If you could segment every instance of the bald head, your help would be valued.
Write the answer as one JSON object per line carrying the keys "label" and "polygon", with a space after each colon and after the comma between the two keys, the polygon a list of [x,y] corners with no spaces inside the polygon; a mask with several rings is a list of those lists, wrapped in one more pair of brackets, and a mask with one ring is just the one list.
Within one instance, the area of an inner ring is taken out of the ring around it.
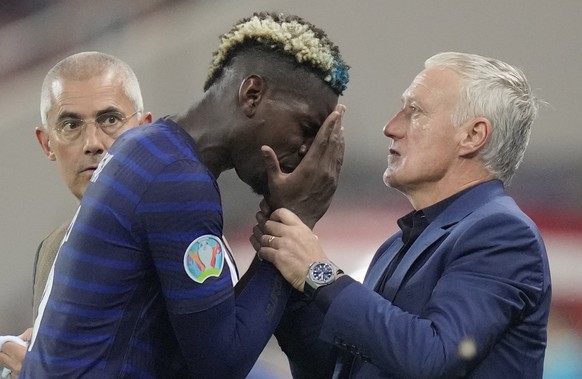
{"label": "bald head", "polygon": [[58,62],[47,74],[42,85],[40,105],[41,118],[43,127],[47,128],[47,114],[53,105],[55,92],[59,87],[60,81],[64,79],[68,80],[85,81],[91,78],[109,73],[118,76],[122,83],[123,89],[126,95],[134,105],[134,109],[139,110],[143,110],[143,101],[140,88],[139,83],[135,74],[129,65],[123,61],[113,56],[98,52],[84,52],[72,55]]}

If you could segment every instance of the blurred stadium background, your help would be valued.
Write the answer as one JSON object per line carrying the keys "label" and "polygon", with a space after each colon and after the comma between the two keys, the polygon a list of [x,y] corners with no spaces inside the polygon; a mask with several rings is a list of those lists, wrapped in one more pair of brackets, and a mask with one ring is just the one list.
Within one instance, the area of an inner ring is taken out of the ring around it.
{"label": "blurred stadium background", "polygon": [[[383,126],[399,108],[401,94],[429,56],[440,51],[457,50],[497,57],[523,68],[537,94],[549,104],[541,109],[525,160],[509,189],[523,208],[539,225],[546,240],[552,270],[554,291],[545,379],[582,378],[582,276],[579,271],[582,267],[582,131],[579,118],[582,86],[581,1],[504,0],[432,1],[265,0],[215,1],[173,0],[0,0],[0,201],[2,256],[0,263],[0,335],[18,334],[31,324],[31,284],[33,255],[40,240],[74,213],[77,204],[62,183],[53,164],[47,161],[37,145],[33,130],[39,123],[39,90],[45,74],[59,59],[76,52],[96,49],[125,59],[135,70],[141,83],[147,109],[156,117],[181,111],[200,95],[208,64],[221,34],[237,20],[259,10],[274,10],[298,14],[323,28],[340,47],[346,61],[352,65],[350,87],[341,101],[349,107],[345,118],[346,154],[340,186],[329,212],[316,228],[330,255],[346,271],[360,279],[377,246],[396,229],[395,220],[410,209],[403,196],[383,186],[382,179],[389,142],[381,133]],[[226,233],[243,271],[253,255],[248,239],[259,199],[230,172],[219,177],[224,200]],[[263,353],[250,378],[290,378],[287,365],[273,340]]]}

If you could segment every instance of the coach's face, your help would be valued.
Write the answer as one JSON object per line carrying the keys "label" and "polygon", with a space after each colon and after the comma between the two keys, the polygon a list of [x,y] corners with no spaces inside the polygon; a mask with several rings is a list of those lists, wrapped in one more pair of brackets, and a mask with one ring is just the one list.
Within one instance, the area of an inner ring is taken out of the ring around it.
{"label": "coach's face", "polygon": [[392,140],[387,159],[387,168],[384,174],[384,180],[387,185],[399,190],[410,197],[418,193],[433,191],[445,182],[448,175],[453,168],[459,153],[458,149],[460,136],[453,124],[451,118],[459,97],[460,85],[460,77],[450,69],[435,67],[422,71],[413,81],[402,97],[402,108],[388,123],[384,128],[384,134]]}

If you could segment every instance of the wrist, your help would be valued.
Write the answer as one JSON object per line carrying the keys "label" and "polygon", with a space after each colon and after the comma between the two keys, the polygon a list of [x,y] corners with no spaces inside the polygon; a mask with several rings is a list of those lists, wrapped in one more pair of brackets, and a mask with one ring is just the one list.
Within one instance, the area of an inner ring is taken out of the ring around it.
{"label": "wrist", "polygon": [[313,262],[308,269],[304,285],[304,293],[311,298],[315,298],[316,294],[321,288],[329,285],[336,281],[336,280],[345,273],[332,262],[328,260],[323,260],[321,261]]}

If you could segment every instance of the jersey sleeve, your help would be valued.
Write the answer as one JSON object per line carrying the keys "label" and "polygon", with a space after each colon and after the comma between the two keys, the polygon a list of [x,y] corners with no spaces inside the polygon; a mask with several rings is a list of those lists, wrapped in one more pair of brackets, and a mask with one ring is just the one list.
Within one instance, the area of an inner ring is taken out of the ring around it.
{"label": "jersey sleeve", "polygon": [[241,294],[235,298],[229,268],[226,262],[226,248],[221,238],[223,225],[219,191],[216,183],[202,164],[189,160],[181,160],[168,165],[150,184],[136,210],[139,222],[135,228],[156,269],[172,324],[191,374],[195,377],[245,377],[250,370],[272,334],[282,314],[290,289],[278,271],[269,262],[258,262]]}
{"label": "jersey sleeve", "polygon": [[174,162],[166,166],[149,184],[136,209],[137,224],[134,230],[142,244],[142,249],[149,253],[157,272],[168,309],[175,314],[196,312],[212,306],[231,296],[232,288],[229,268],[225,261],[226,250],[222,241],[222,216],[220,196],[216,183],[201,163],[187,159]]}

